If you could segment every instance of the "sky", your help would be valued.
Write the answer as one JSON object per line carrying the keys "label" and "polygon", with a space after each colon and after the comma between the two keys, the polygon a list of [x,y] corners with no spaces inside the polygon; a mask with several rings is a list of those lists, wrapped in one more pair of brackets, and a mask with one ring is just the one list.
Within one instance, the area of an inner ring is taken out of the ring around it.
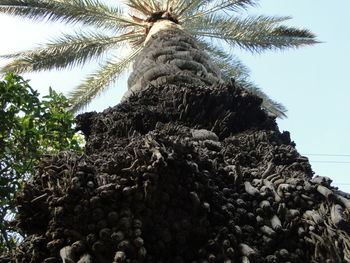
{"label": "sky", "polygon": [[[315,46],[272,52],[266,52],[258,55],[254,55],[238,50],[233,51],[251,70],[251,78],[265,92],[272,98],[286,106],[288,110],[288,118],[277,121],[281,131],[289,131],[299,153],[308,157],[316,175],[331,177],[333,185],[338,187],[343,191],[350,192],[350,120],[349,116],[350,86],[349,82],[350,42],[349,20],[350,0],[338,0],[335,5],[325,0],[261,0],[258,7],[251,8],[246,12],[250,14],[279,15],[292,17],[288,24],[296,27],[309,29],[316,34],[322,43]],[[16,52],[35,47],[40,43],[46,42],[62,33],[72,32],[78,28],[57,23],[41,23],[8,16],[0,15],[0,55]],[[82,68],[75,68],[64,71],[43,72],[27,74],[23,74],[25,79],[30,79],[30,85],[43,95],[47,94],[50,86],[57,91],[65,94],[84,79],[99,63],[93,62]],[[106,91],[88,107],[85,111],[101,111],[106,108],[117,104],[127,88],[126,81],[128,75],[124,75],[117,83]],[[0,61],[1,66],[5,61]]]}

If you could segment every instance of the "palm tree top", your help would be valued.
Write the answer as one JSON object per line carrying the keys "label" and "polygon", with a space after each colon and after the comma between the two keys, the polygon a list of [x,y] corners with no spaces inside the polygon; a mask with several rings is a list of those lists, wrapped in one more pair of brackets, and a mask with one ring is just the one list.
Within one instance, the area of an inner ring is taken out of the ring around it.
{"label": "palm tree top", "polygon": [[[308,30],[285,26],[281,23],[291,18],[286,16],[250,16],[242,17],[237,15],[237,11],[257,4],[258,0],[125,0],[123,6],[114,6],[98,0],[0,0],[0,13],[42,21],[61,21],[69,24],[76,23],[87,26],[74,34],[64,34],[56,39],[41,45],[38,48],[1,56],[13,60],[0,70],[6,72],[11,71],[17,73],[68,68],[73,66],[82,65],[91,60],[107,57],[94,74],[90,74],[80,85],[71,91],[70,96],[74,111],[81,109],[108,87],[116,81],[121,74],[130,66],[141,51],[148,34],[155,22],[162,20],[169,20],[182,26],[210,55],[215,63],[222,69],[223,76],[228,79],[234,77],[238,83],[263,97],[264,101],[263,106],[274,115],[285,116],[285,107],[271,100],[249,80],[249,71],[238,58],[231,54],[231,48],[239,48],[257,53],[267,50],[293,48],[318,43],[314,34]],[[224,49],[218,42],[226,43]],[[125,53],[124,57],[119,55]]]}

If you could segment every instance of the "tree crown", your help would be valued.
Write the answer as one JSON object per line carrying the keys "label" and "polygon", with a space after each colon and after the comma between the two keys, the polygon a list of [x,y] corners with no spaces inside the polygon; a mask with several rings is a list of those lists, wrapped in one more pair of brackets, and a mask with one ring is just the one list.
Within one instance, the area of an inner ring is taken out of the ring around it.
{"label": "tree crown", "polygon": [[[134,59],[141,51],[144,42],[150,29],[155,22],[161,19],[167,19],[180,24],[190,33],[211,56],[216,64],[222,69],[223,75],[226,79],[235,78],[237,83],[264,98],[263,106],[275,116],[285,116],[285,108],[267,97],[249,78],[249,71],[239,59],[231,54],[229,48],[240,48],[253,52],[260,52],[267,50],[294,48],[317,43],[315,35],[308,30],[285,26],[280,24],[291,18],[284,16],[249,16],[245,17],[237,16],[237,11],[256,5],[258,0],[126,0],[124,6],[116,6],[97,0],[0,0],[0,12],[7,14],[43,21],[62,21],[68,24],[77,23],[89,26],[72,35],[65,34],[52,41],[41,45],[35,49],[2,56],[13,60],[0,70],[6,72],[11,71],[17,73],[65,68],[84,64],[90,60],[108,56],[95,72],[91,74],[77,87],[70,92],[70,99],[73,105],[71,110],[75,111],[81,109],[118,79],[121,74],[132,64]],[[224,47],[216,44],[220,42],[225,43]]]}

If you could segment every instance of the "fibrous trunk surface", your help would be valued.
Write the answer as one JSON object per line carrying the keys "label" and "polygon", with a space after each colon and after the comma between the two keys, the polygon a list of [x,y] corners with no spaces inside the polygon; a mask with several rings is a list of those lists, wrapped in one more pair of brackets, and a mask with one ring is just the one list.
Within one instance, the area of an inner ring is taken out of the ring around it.
{"label": "fibrous trunk surface", "polygon": [[156,85],[188,83],[198,85],[216,86],[223,81],[221,79],[221,74],[219,70],[212,62],[210,58],[198,45],[194,39],[177,24],[168,20],[160,20],[154,24],[149,33],[144,47],[141,53],[133,64],[133,70],[128,80],[128,90],[123,99],[127,99],[131,95],[145,88],[149,85]]}
{"label": "fibrous trunk surface", "polygon": [[47,157],[43,160],[33,181],[27,183],[18,201],[19,208],[18,226],[27,236],[17,252],[14,260],[18,262],[155,262],[184,262],[259,262],[263,263],[282,262],[350,262],[349,216],[350,202],[347,195],[332,187],[328,178],[314,176],[307,158],[298,153],[287,132],[280,133],[275,122],[260,109],[261,100],[230,84],[214,90],[201,85],[154,85],[113,108],[108,109],[101,113],[88,113],[78,116],[78,127],[85,134],[87,141],[85,152],[81,155],[65,152]]}

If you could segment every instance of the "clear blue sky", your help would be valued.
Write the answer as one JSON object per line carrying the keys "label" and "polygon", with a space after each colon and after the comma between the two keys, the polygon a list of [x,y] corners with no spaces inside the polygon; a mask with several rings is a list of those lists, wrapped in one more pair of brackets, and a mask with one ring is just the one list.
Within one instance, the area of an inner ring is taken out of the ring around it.
{"label": "clear blue sky", "polygon": [[[288,24],[299,27],[311,29],[323,43],[316,46],[280,52],[269,52],[258,55],[253,55],[237,50],[236,52],[245,63],[252,71],[252,79],[268,94],[276,100],[284,104],[289,110],[287,119],[278,121],[280,130],[290,130],[292,139],[296,142],[298,151],[309,158],[316,175],[328,176],[334,180],[333,185],[339,186],[341,190],[350,192],[350,125],[349,114],[350,86],[349,82],[350,44],[349,18],[350,0],[338,0],[335,5],[325,0],[261,0],[259,7],[250,9],[248,13],[271,15],[286,15],[294,17]],[[1,32],[0,54],[5,54],[30,48],[55,36],[60,32],[72,31],[73,27],[54,24],[43,24],[0,15]],[[49,85],[58,91],[65,93],[77,84],[83,79],[85,74],[93,71],[94,63],[82,69],[77,68],[66,71],[54,72],[44,72],[33,74],[25,74],[24,78],[31,79],[31,85],[42,94],[47,94]],[[102,95],[89,106],[87,110],[101,111],[107,107],[117,104],[126,89],[125,76],[117,84]]]}

